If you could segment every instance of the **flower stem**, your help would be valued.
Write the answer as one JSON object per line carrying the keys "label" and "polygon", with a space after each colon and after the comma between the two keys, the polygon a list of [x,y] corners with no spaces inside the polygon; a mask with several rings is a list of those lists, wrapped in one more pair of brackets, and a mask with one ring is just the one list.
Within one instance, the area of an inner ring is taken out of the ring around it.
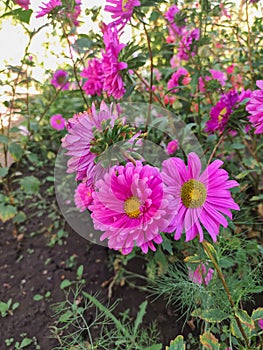
{"label": "flower stem", "polygon": [[220,268],[218,264],[209,247],[209,245],[207,241],[203,241],[202,244],[205,252],[206,252],[215,268],[221,281],[227,295],[230,304],[232,308],[233,314],[237,323],[237,325],[245,341],[247,349],[250,349],[249,342],[249,341],[243,328],[240,319],[236,316],[235,309],[236,307],[234,302],[227,284]]}

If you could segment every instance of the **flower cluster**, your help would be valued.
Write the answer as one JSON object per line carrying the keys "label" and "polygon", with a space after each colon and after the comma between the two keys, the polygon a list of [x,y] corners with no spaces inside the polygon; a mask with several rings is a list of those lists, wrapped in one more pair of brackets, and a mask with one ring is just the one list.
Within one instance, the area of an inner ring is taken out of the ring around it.
{"label": "flower cluster", "polygon": [[[239,206],[234,201],[231,195],[230,189],[239,185],[235,180],[229,180],[227,171],[221,169],[223,162],[219,160],[214,161],[202,171],[201,161],[196,153],[188,153],[188,166],[179,157],[172,157],[163,161],[161,169],[147,164],[143,161],[136,161],[125,154],[124,163],[97,170],[98,163],[94,160],[103,154],[104,148],[95,146],[106,137],[110,130],[104,125],[111,125],[112,132],[110,141],[115,133],[121,141],[123,132],[118,133],[118,129],[125,130],[124,120],[119,122],[112,108],[108,108],[104,102],[97,113],[93,104],[91,111],[76,115],[68,121],[67,128],[68,132],[61,145],[68,150],[68,173],[76,173],[76,180],[81,182],[75,193],[75,204],[82,212],[88,207],[96,230],[104,231],[100,239],[108,239],[108,246],[112,249],[119,250],[124,254],[129,254],[136,245],[146,254],[149,250],[156,250],[155,244],[162,244],[162,233],[173,234],[174,240],[179,240],[184,233],[186,242],[198,237],[200,242],[204,240],[204,228],[215,242],[219,233],[220,226],[227,227],[228,223],[226,216],[232,219],[231,210],[239,210]],[[167,153],[172,155],[178,147],[178,140],[172,140],[167,147]],[[134,131],[133,140],[139,134]]]}
{"label": "flower cluster", "polygon": [[105,6],[104,10],[111,13],[112,14],[111,16],[115,25],[119,26],[120,25],[122,29],[131,18],[133,13],[134,7],[139,6],[140,6],[140,1],[138,0],[107,0],[107,3],[110,3]]}
{"label": "flower cluster", "polygon": [[263,80],[258,80],[256,83],[260,90],[256,90],[252,92],[250,100],[246,108],[247,110],[250,114],[249,119],[252,124],[255,128],[255,134],[259,134],[263,133],[263,110],[262,106],[263,100]]}

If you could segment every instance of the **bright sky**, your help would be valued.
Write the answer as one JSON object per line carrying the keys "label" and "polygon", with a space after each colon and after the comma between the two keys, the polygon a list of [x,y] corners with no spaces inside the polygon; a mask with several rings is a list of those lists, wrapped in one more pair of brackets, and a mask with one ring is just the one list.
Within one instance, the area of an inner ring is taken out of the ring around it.
{"label": "bright sky", "polygon": [[[34,37],[30,48],[30,52],[33,53],[33,57],[36,56],[38,63],[43,62],[44,67],[35,67],[33,70],[33,76],[37,79],[42,79],[44,74],[45,68],[54,71],[66,61],[62,54],[63,49],[59,43],[59,38],[55,38],[49,34],[53,27],[50,26],[45,28]],[[13,26],[11,18],[5,18],[2,23],[2,28],[0,28],[0,43],[1,47],[0,56],[0,71],[4,68],[6,64],[15,65],[19,65],[20,61],[24,54],[24,50],[28,41],[27,35],[24,34],[24,29],[19,25],[17,26]],[[30,26],[32,28],[37,28],[46,23],[47,23],[47,19],[44,17],[36,19],[36,13],[41,3],[48,1],[31,0],[30,8],[35,12],[31,15]],[[82,33],[87,34],[91,29],[98,32],[100,31],[97,25],[91,21],[91,19],[86,16],[81,18],[84,22],[82,26],[78,29],[78,33]],[[95,5],[104,7],[106,0],[96,0],[96,2],[87,0],[82,0],[82,13],[84,14],[86,8],[90,8]],[[57,55],[55,56],[50,54],[46,55],[47,52],[42,43],[49,41],[50,45],[49,52],[52,51]],[[110,14],[103,12],[103,21],[106,23],[110,22]],[[130,34],[126,33],[123,38],[124,41],[129,40]],[[47,37],[48,34],[49,40]]]}

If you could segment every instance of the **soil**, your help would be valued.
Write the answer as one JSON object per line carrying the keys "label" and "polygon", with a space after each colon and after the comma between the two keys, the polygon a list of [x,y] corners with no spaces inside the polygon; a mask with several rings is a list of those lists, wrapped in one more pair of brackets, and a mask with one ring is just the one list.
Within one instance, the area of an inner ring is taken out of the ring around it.
{"label": "soil", "polygon": [[[59,286],[64,279],[76,280],[76,270],[81,265],[85,266],[83,276],[86,282],[82,289],[90,294],[99,293],[99,300],[103,301],[105,305],[114,303],[116,299],[121,299],[115,312],[122,312],[129,308],[131,317],[134,318],[138,312],[139,306],[144,300],[148,300],[147,313],[144,319],[145,324],[155,321],[161,334],[160,342],[167,346],[182,330],[182,321],[178,322],[178,316],[175,311],[167,307],[163,299],[153,300],[147,293],[131,287],[126,284],[113,286],[111,299],[108,301],[109,285],[115,275],[108,257],[113,254],[109,249],[88,242],[66,225],[64,230],[68,232],[68,238],[64,239],[63,245],[48,246],[50,235],[47,230],[50,226],[50,219],[45,217],[30,216],[33,218],[26,220],[26,231],[23,236],[14,237],[13,232],[14,226],[12,222],[7,222],[0,227],[0,301],[6,302],[12,297],[12,303],[18,302],[19,306],[12,314],[0,318],[0,349],[15,349],[15,341],[21,342],[24,337],[33,338],[42,350],[50,350],[59,345],[58,340],[51,337],[50,327],[54,324],[53,313],[51,307],[54,303],[65,300],[64,293]],[[145,261],[140,258],[135,258],[129,262],[129,270],[139,273],[145,273]],[[32,298],[37,294],[44,296],[46,292],[51,292],[50,297],[37,301]],[[69,266],[68,259],[74,255],[75,265]],[[4,340],[14,338],[12,345],[7,346]],[[36,345],[32,344],[25,349],[36,349]],[[190,328],[186,325],[185,334],[190,333]],[[41,191],[43,196],[46,192],[45,186]],[[26,213],[28,208],[23,208]],[[45,168],[41,173],[45,173]]]}

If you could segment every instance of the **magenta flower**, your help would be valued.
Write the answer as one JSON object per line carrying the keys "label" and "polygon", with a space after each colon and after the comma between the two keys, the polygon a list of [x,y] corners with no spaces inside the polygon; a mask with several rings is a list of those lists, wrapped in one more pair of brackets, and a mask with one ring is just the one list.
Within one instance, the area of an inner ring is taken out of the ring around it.
{"label": "magenta flower", "polygon": [[171,6],[165,14],[166,19],[171,23],[173,23],[175,19],[175,15],[180,11],[178,7],[175,4]]}
{"label": "magenta flower", "polygon": [[263,80],[258,80],[256,83],[260,90],[256,90],[252,92],[250,100],[246,107],[246,109],[251,115],[248,117],[250,121],[255,129],[255,134],[259,134],[263,133]]}
{"label": "magenta flower", "polygon": [[200,36],[199,30],[200,29],[196,28],[191,31],[187,32],[185,32],[183,36],[179,46],[178,57],[182,60],[188,61],[190,57],[191,56],[195,56],[197,48],[196,44],[195,46],[196,41],[198,41]]}
{"label": "magenta flower", "polygon": [[179,147],[178,142],[177,140],[173,140],[171,141],[167,144],[166,151],[168,155],[170,155],[176,152],[176,151]]}
{"label": "magenta flower", "polygon": [[180,78],[184,76],[184,77],[188,77],[189,75],[188,71],[184,68],[179,68],[172,76],[168,82],[168,84],[167,86],[169,90],[173,89],[173,90],[170,92],[177,92],[177,89],[174,89],[172,88],[178,87],[180,84]]}
{"label": "magenta flower", "polygon": [[141,248],[144,253],[147,253],[149,248],[154,251],[156,250],[154,243],[159,244],[163,241],[160,234],[169,224],[176,211],[176,205],[178,201],[171,201],[172,197],[166,193],[166,189],[163,183],[159,169],[148,165],[144,165],[140,162],[133,163],[129,162],[124,166],[117,166],[113,167],[103,177],[95,183],[95,191],[93,194],[93,203],[89,208],[92,212],[91,216],[93,219],[95,229],[105,231],[100,240],[108,239],[108,247],[115,250],[121,250],[123,254],[129,254],[135,245]]}
{"label": "magenta flower", "polygon": [[30,0],[15,0],[15,3],[21,7],[22,8],[26,10],[30,9],[29,8],[30,2]]}
{"label": "magenta flower", "polygon": [[89,60],[88,65],[80,74],[82,77],[87,79],[83,85],[83,89],[87,95],[101,95],[103,87],[104,78],[101,61],[96,58],[94,58]]}
{"label": "magenta flower", "polygon": [[94,161],[97,155],[90,151],[91,144],[90,144],[94,137],[93,128],[100,130],[102,121],[110,119],[112,126],[117,118],[112,112],[112,108],[109,109],[103,101],[100,106],[100,111],[96,112],[95,106],[93,103],[90,113],[86,112],[74,115],[73,118],[69,119],[67,126],[68,133],[62,141],[62,146],[68,150],[67,155],[71,156],[67,164],[68,167],[67,172],[72,173],[76,172],[76,180],[82,180],[87,177],[87,186],[92,186],[95,167]]}
{"label": "magenta flower", "polygon": [[193,272],[193,270],[189,268],[189,279],[193,282],[200,285],[205,285],[206,287],[211,280],[213,278],[214,270],[210,268],[207,268],[205,264],[202,263],[198,265],[198,267]]}
{"label": "magenta flower", "polygon": [[83,182],[79,184],[75,191],[74,200],[76,207],[80,209],[80,212],[82,212],[88,208],[88,206],[92,203],[93,197],[92,199],[93,188],[89,186],[87,186],[85,182]]}
{"label": "magenta flower", "polygon": [[263,329],[263,319],[259,319],[258,322],[259,326],[261,329],[262,331]]}
{"label": "magenta flower", "polygon": [[51,82],[55,88],[64,90],[68,90],[69,89],[68,74],[66,71],[62,70],[57,70],[54,74],[52,79]]}
{"label": "magenta flower", "polygon": [[226,77],[225,73],[219,70],[210,69],[209,71],[210,71],[212,78],[213,79],[218,81],[221,85],[221,86],[225,86],[226,84],[227,77]]}
{"label": "magenta flower", "polygon": [[42,3],[43,6],[38,7],[41,9],[37,12],[37,14],[36,18],[39,18],[44,16],[48,14],[54,9],[59,6],[62,6],[62,2],[59,0],[50,0],[50,1],[46,3]]}
{"label": "magenta flower", "polygon": [[120,71],[127,68],[127,63],[121,62],[118,61],[118,55],[125,45],[119,43],[118,34],[116,26],[109,24],[111,25],[103,25],[103,37],[105,45],[105,50],[102,54],[102,68],[104,75],[104,81],[103,90],[107,91],[108,95],[112,96],[116,99],[120,99],[124,95],[125,91],[124,85]]}
{"label": "magenta flower", "polygon": [[240,102],[238,92],[234,90],[235,91],[229,91],[228,93],[221,95],[221,98],[217,104],[213,107],[212,108],[210,112],[210,118],[206,123],[205,131],[211,133],[218,131],[221,132],[224,130],[228,122],[230,116],[233,111],[233,108],[237,107],[237,104]]}
{"label": "magenta flower", "polygon": [[138,0],[107,0],[107,3],[113,4],[111,5],[106,5],[104,9],[106,11],[112,13],[111,17],[116,25],[120,25],[123,27],[131,18],[133,13],[134,7],[139,6],[140,6],[140,1]]}
{"label": "magenta flower", "polygon": [[173,157],[166,160],[163,163],[162,175],[164,183],[168,186],[168,193],[172,195],[175,199],[180,198],[180,202],[178,208],[178,214],[174,216],[173,220],[165,232],[171,232],[175,231],[174,240],[180,240],[183,230],[186,235],[186,241],[192,240],[199,235],[200,243],[204,238],[202,224],[215,242],[219,233],[219,226],[227,227],[228,223],[223,214],[232,219],[232,214],[230,209],[239,210],[239,206],[234,201],[231,196],[229,189],[239,185],[235,180],[228,180],[228,172],[220,168],[224,162],[217,160],[213,162],[201,173],[201,162],[198,156],[193,152],[188,155],[188,168],[180,158]]}
{"label": "magenta flower", "polygon": [[63,130],[65,127],[66,120],[63,118],[61,114],[55,114],[57,115],[53,115],[50,119],[50,124],[52,127],[53,128],[57,130]]}

